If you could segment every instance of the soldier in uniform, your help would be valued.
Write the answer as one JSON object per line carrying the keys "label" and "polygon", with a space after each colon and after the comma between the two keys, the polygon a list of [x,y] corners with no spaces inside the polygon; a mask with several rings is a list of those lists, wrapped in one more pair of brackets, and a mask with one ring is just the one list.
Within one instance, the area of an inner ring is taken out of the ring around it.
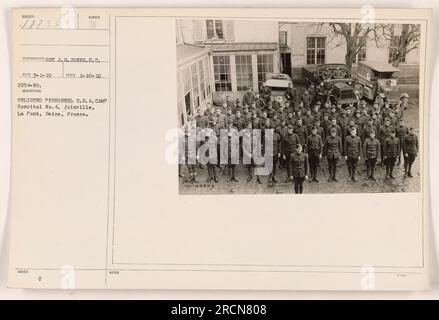
{"label": "soldier in uniform", "polygon": [[308,155],[303,152],[302,145],[298,144],[295,151],[291,156],[290,160],[291,162],[290,167],[291,165],[291,171],[292,175],[291,178],[294,183],[294,189],[296,194],[303,194],[303,183],[308,177]]}
{"label": "soldier in uniform", "polygon": [[378,113],[377,112],[373,112],[371,116],[371,117],[373,121],[373,125],[375,126],[377,130],[375,132],[377,133],[379,131],[382,124],[382,119],[378,117]]}
{"label": "soldier in uniform", "polygon": [[287,118],[287,114],[284,110],[284,106],[282,104],[279,108],[278,112],[277,113],[278,118],[280,121],[288,119]]}
{"label": "soldier in uniform", "polygon": [[233,125],[235,118],[236,117],[231,108],[227,108],[226,116],[227,122],[227,124],[231,124]]}
{"label": "soldier in uniform", "polygon": [[197,127],[201,128],[202,129],[207,128],[209,121],[207,116],[205,116],[203,112],[199,109],[195,118]]}
{"label": "soldier in uniform", "polygon": [[260,119],[257,114],[258,113],[253,113],[252,122],[251,120],[252,124],[252,128],[255,129],[260,129]]}
{"label": "soldier in uniform", "polygon": [[302,100],[306,109],[310,109],[313,101],[313,99],[308,90],[305,90],[305,91],[302,97]]}
{"label": "soldier in uniform", "polygon": [[389,114],[390,124],[394,129],[396,129],[398,125],[398,119],[395,115],[395,113],[392,109]]}
{"label": "soldier in uniform", "polygon": [[313,83],[311,83],[309,87],[307,89],[311,97],[312,104],[316,103],[316,91],[315,84]]}
{"label": "soldier in uniform", "polygon": [[272,156],[273,162],[272,160],[273,166],[272,172],[270,175],[270,181],[274,183],[278,182],[277,181],[276,175],[277,173],[277,169],[279,165],[279,162],[281,158],[282,144],[282,138],[278,128],[274,130],[273,135],[273,145]]}
{"label": "soldier in uniform", "polygon": [[236,113],[236,111],[241,110],[242,110],[242,104],[239,98],[237,98],[235,102],[234,107],[231,108],[233,113]]}
{"label": "soldier in uniform", "polygon": [[271,92],[270,88],[266,86],[264,82],[263,81],[259,89],[260,98],[265,102],[269,100],[270,98]]}
{"label": "soldier in uniform", "polygon": [[258,108],[255,102],[253,102],[250,107],[249,111],[253,114],[256,114],[259,118],[262,112],[262,109]]}
{"label": "soldier in uniform", "polygon": [[390,137],[387,138],[384,143],[384,159],[386,166],[386,179],[396,179],[393,175],[393,171],[396,160],[400,152],[400,142],[398,138],[396,137],[395,130],[392,128],[390,131]]}
{"label": "soldier in uniform", "polygon": [[329,174],[328,182],[334,181],[337,182],[336,173],[337,163],[342,153],[342,143],[341,138],[337,135],[337,131],[335,127],[330,130],[330,135],[326,139],[324,146],[324,155],[327,157]]}
{"label": "soldier in uniform", "polygon": [[325,101],[329,101],[329,99],[332,93],[333,87],[332,83],[331,83],[328,78],[326,81],[325,79],[324,89],[325,87],[324,96]]}
{"label": "soldier in uniform", "polygon": [[218,108],[216,110],[216,122],[220,129],[224,129],[228,127],[227,120],[227,118],[225,114],[222,114],[221,110],[222,109]]}
{"label": "soldier in uniform", "polygon": [[356,128],[351,128],[350,135],[347,136],[344,143],[344,151],[345,159],[347,164],[349,175],[349,180],[356,182],[355,174],[357,165],[360,158],[361,152],[361,139],[357,136],[357,132]]}
{"label": "soldier in uniform", "polygon": [[314,126],[315,126],[317,130],[317,134],[322,138],[322,142],[324,142],[326,138],[325,130],[321,127],[320,122],[319,118],[318,120],[317,118],[314,124]]}
{"label": "soldier in uniform", "polygon": [[278,113],[274,113],[271,119],[271,126],[274,128],[276,128],[280,126],[281,122],[281,121],[278,117]]}
{"label": "soldier in uniform", "polygon": [[196,168],[197,156],[197,150],[196,139],[195,134],[195,130],[192,126],[187,126],[184,131],[184,154],[182,160],[184,164],[186,164],[189,173],[189,177],[186,180],[186,182],[191,183],[193,182],[198,183]]}
{"label": "soldier in uniform", "polygon": [[384,108],[380,108],[381,112],[382,116],[383,114],[384,119],[387,118],[389,118],[390,112],[393,110],[390,107],[390,105],[388,101],[387,100],[384,104]]}
{"label": "soldier in uniform", "polygon": [[323,116],[323,120],[321,122],[321,127],[323,128],[325,135],[325,137],[328,136],[327,131],[328,127],[331,123],[331,120],[329,119],[329,115],[328,113],[324,113]]}
{"label": "soldier in uniform", "polygon": [[365,139],[363,147],[364,157],[366,163],[367,179],[372,179],[370,180],[376,181],[374,174],[376,163],[380,159],[381,155],[380,149],[380,144],[379,140],[375,136],[375,131],[369,131],[369,137]]}
{"label": "soldier in uniform", "polygon": [[273,114],[276,113],[276,110],[274,110],[272,102],[270,101],[267,106],[266,110],[262,112],[265,113],[268,117],[272,118]]}
{"label": "soldier in uniform", "polygon": [[370,137],[370,132],[372,131],[377,132],[377,127],[373,124],[373,120],[370,116],[367,121],[367,124],[363,126],[362,135],[362,142],[365,143],[363,142],[367,139],[366,138]]}
{"label": "soldier in uniform", "polygon": [[[217,163],[217,149],[218,139],[214,130],[211,130],[206,138],[207,139],[205,143],[207,143],[212,146],[212,147],[208,149],[206,154],[208,162],[207,161],[208,178],[206,182],[208,183],[212,181],[212,180],[216,183],[218,183],[218,179],[216,173],[216,169],[215,167]],[[210,151],[212,150],[213,152]]]}
{"label": "soldier in uniform", "polygon": [[295,128],[295,132],[299,138],[299,142],[302,146],[305,151],[307,147],[308,132],[307,128],[304,124],[303,126],[303,121],[300,117],[299,119],[298,117],[296,126]]}
{"label": "soldier in uniform", "polygon": [[289,103],[294,105],[295,103],[297,91],[294,87],[292,83],[290,83],[289,82],[288,87],[285,92],[285,97],[286,99]]}
{"label": "soldier in uniform", "polygon": [[329,136],[332,129],[335,129],[336,131],[336,135],[341,138],[342,136],[341,127],[337,124],[337,120],[336,119],[332,119],[330,124],[328,126],[326,130],[326,135]]}
{"label": "soldier in uniform", "polygon": [[382,109],[384,105],[385,95],[382,93],[378,94],[375,100],[376,105],[377,104],[380,109]]}
{"label": "soldier in uniform", "polygon": [[[288,126],[286,120],[282,120],[280,126],[276,128],[280,135],[281,139],[281,146],[284,142],[285,138],[288,133]],[[284,168],[286,167],[286,163],[282,156],[279,158],[280,166]],[[280,151],[282,155],[283,150],[282,147]]]}
{"label": "soldier in uniform", "polygon": [[320,182],[317,178],[317,171],[319,164],[321,157],[322,159],[323,147],[323,142],[322,138],[318,133],[318,129],[315,125],[311,130],[312,134],[308,138],[308,151],[310,171],[310,181]]}
{"label": "soldier in uniform", "polygon": [[284,159],[287,166],[287,178],[286,182],[290,181],[291,173],[291,164],[290,166],[291,159],[291,155],[295,150],[298,143],[299,145],[299,138],[297,134],[293,132],[295,131],[291,125],[288,128],[287,134],[284,138],[283,142],[282,143],[282,147],[283,159]]}
{"label": "soldier in uniform", "polygon": [[255,95],[252,88],[250,86],[245,94],[244,93],[243,100],[243,104],[246,105],[250,105],[254,102],[255,98]]}
{"label": "soldier in uniform", "polygon": [[286,120],[287,125],[290,125],[294,127],[296,126],[297,121],[292,112],[290,112],[288,113],[287,122]]}
{"label": "soldier in uniform", "polygon": [[342,109],[340,112],[340,117],[338,118],[338,122],[340,126],[342,134],[342,140],[344,143],[345,138],[347,135],[345,134],[347,126],[349,125],[349,122],[350,120],[346,113],[346,110]]}
{"label": "soldier in uniform", "polygon": [[[248,173],[247,182],[250,182],[253,178],[254,172],[254,168],[256,164],[254,160],[253,148],[257,145],[259,144],[252,140],[254,140],[255,139],[254,130],[251,123],[249,123],[245,132],[243,136],[243,154],[244,154],[246,158],[250,159],[250,163],[246,164],[246,166]],[[260,176],[256,175],[258,184],[262,184],[262,181],[260,180]]]}
{"label": "soldier in uniform", "polygon": [[352,130],[352,129],[356,129],[357,135],[359,131],[358,126],[353,118],[351,118],[348,123],[347,128],[346,126],[345,130],[343,134],[344,137],[343,142],[347,136],[349,136]]}
{"label": "soldier in uniform", "polygon": [[314,125],[315,119],[311,114],[311,109],[306,109],[306,112],[304,116],[302,117],[303,123],[306,127],[308,132],[311,133],[312,128]]}
{"label": "soldier in uniform", "polygon": [[325,69],[321,71],[321,75],[323,80],[326,81],[330,79],[332,75],[329,69],[330,68],[325,68]]}
{"label": "soldier in uniform", "polygon": [[378,138],[380,142],[381,147],[382,163],[380,164],[384,164],[384,155],[385,157],[384,147],[386,139],[390,137],[392,128],[390,125],[390,121],[387,117],[384,121],[384,125],[380,127],[378,135]]}
{"label": "soldier in uniform", "polygon": [[244,105],[242,115],[246,122],[251,121],[252,119],[252,113],[253,112],[249,111],[249,107],[245,106]]}
{"label": "soldier in uniform", "polygon": [[313,112],[312,114],[315,120],[317,120],[317,119],[321,121],[322,119],[322,114],[320,110],[321,103],[317,103],[314,107]]}
{"label": "soldier in uniform", "polygon": [[323,80],[318,87],[317,85],[316,92],[316,97],[317,101],[321,102],[323,105],[326,101],[325,100],[325,88]]}
{"label": "soldier in uniform", "polygon": [[[230,124],[229,125],[227,135],[222,137],[223,140],[221,141],[222,147],[222,152],[226,152],[228,153],[222,157],[227,159],[227,164],[229,176],[228,181],[239,182],[235,175],[236,162],[234,160],[234,155],[237,155],[239,158],[239,149],[237,150],[235,149],[240,147],[235,145],[234,144],[234,138],[238,136],[237,129]],[[227,148],[223,147],[227,144]]]}
{"label": "soldier in uniform", "polygon": [[407,111],[409,104],[409,95],[406,93],[402,93],[400,97],[400,107],[403,113],[403,116],[406,111]]}
{"label": "soldier in uniform", "polygon": [[234,109],[235,105],[230,96],[226,96],[226,104],[228,108]]}
{"label": "soldier in uniform", "polygon": [[260,98],[260,96],[258,92],[255,96],[255,100],[251,103],[254,104],[257,109],[262,110],[264,108],[266,104],[264,99]]}
{"label": "soldier in uniform", "polygon": [[[400,148],[402,152],[402,144],[405,138],[408,134],[409,133],[409,129],[404,125],[404,121],[401,119],[398,124],[397,128],[395,129],[396,133],[396,136],[399,140],[401,145]],[[399,154],[398,157],[397,161],[397,165],[399,166],[401,161],[401,154]]]}
{"label": "soldier in uniform", "polygon": [[413,128],[410,128],[409,131],[408,135],[404,138],[402,146],[403,147],[404,159],[404,163],[405,173],[404,177],[408,176],[412,178],[413,176],[411,172],[412,166],[416,158],[419,148],[418,138],[416,134],[415,133]]}
{"label": "soldier in uniform", "polygon": [[239,131],[245,128],[246,126],[246,121],[242,116],[240,111],[238,110],[236,113],[233,124],[238,130]]}

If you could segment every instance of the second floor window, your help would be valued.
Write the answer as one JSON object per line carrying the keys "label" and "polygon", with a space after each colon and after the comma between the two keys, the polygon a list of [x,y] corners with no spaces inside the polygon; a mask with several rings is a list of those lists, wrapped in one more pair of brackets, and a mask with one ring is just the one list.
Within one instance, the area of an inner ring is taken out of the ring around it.
{"label": "second floor window", "polygon": [[[388,61],[390,63],[394,62],[396,59],[398,54],[400,37],[398,36],[392,36],[390,40],[389,54]],[[400,58],[400,62],[404,63],[405,61],[406,63],[406,55],[402,55]]]}
{"label": "second floor window", "polygon": [[366,61],[366,55],[367,49],[366,47],[362,47],[358,53],[357,54],[356,59],[356,63],[357,63],[361,61]]}
{"label": "second floor window", "polygon": [[306,45],[307,43],[306,61],[308,65],[323,64],[325,63],[325,54],[326,56],[325,47],[326,38],[324,37],[306,37],[307,40]]}
{"label": "second floor window", "polygon": [[222,20],[206,20],[207,39],[224,39],[223,25]]}
{"label": "second floor window", "polygon": [[281,47],[287,47],[287,31],[280,31],[279,34],[279,42]]}

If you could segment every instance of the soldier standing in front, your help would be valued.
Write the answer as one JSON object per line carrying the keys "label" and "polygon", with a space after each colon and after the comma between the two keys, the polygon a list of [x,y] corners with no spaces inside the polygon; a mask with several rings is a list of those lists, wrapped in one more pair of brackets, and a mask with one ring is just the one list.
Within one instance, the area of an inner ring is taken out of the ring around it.
{"label": "soldier standing in front", "polygon": [[416,158],[419,149],[419,145],[418,138],[414,131],[414,127],[409,129],[409,134],[405,137],[402,144],[404,156],[404,163],[405,173],[404,177],[408,177],[412,178],[413,176],[411,172],[412,166]]}
{"label": "soldier standing in front", "polygon": [[294,189],[296,194],[303,194],[303,183],[308,177],[308,155],[303,152],[303,148],[301,144],[297,144],[295,152],[291,156],[291,162],[292,174],[291,178],[294,183]]}
{"label": "soldier standing in front", "polygon": [[359,136],[357,136],[357,128],[352,128],[349,136],[346,137],[344,145],[344,152],[349,174],[349,180],[356,182],[355,174],[357,165],[360,159],[361,151],[361,140]]}

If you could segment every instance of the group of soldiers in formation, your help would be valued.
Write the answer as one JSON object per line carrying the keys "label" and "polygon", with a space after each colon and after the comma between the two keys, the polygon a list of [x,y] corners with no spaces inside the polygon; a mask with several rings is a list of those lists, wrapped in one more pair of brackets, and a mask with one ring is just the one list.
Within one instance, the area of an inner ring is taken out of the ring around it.
{"label": "group of soldiers in formation", "polygon": [[[269,178],[269,183],[276,183],[278,168],[286,168],[287,176],[286,181],[293,181],[295,193],[302,193],[304,180],[318,183],[318,169],[320,161],[324,156],[327,160],[329,174],[327,182],[337,182],[337,163],[344,156],[347,165],[350,181],[357,181],[356,172],[359,161],[363,157],[366,167],[367,175],[366,179],[376,181],[375,172],[376,164],[385,165],[386,171],[385,179],[395,179],[394,172],[395,165],[400,165],[402,152],[404,164],[404,178],[412,177],[412,166],[418,152],[418,138],[413,128],[409,128],[405,125],[404,116],[408,106],[408,94],[402,94],[398,103],[391,105],[381,93],[371,106],[361,99],[344,107],[339,103],[335,105],[331,103],[330,92],[324,83],[315,87],[311,84],[301,96],[291,82],[283,97],[274,97],[268,87],[262,85],[256,94],[250,87],[241,100],[232,101],[228,95],[217,107],[208,104],[206,110],[198,112],[189,122],[198,129],[212,129],[209,139],[218,144],[218,152],[207,161],[208,181],[218,183],[217,168],[223,169],[220,159],[220,130],[227,130],[229,142],[232,136],[243,129],[249,132],[257,128],[263,133],[267,130],[272,130],[273,144],[272,152],[273,168]],[[183,176],[179,166],[180,177],[186,178],[186,182],[197,183],[197,168],[203,169],[204,165],[187,161],[190,155],[187,147],[179,164],[186,164],[189,173],[188,177]],[[229,176],[228,181],[238,182],[235,172],[236,163],[232,163],[230,155],[226,167]],[[249,183],[254,177],[254,168],[258,166],[253,160],[250,164],[246,164]],[[240,146],[239,154],[241,158],[246,151],[250,155],[252,150],[245,150]],[[189,130],[185,130],[184,136],[187,141],[190,135]],[[257,183],[262,184],[261,175],[256,175]]]}

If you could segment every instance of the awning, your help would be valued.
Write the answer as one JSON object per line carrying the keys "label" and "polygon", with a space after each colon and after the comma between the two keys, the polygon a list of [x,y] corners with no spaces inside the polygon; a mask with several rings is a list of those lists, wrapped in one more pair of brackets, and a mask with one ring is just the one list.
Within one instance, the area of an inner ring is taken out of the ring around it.
{"label": "awning", "polygon": [[176,54],[177,56],[177,66],[179,66],[183,65],[200,57],[207,54],[211,51],[210,48],[192,45],[178,45]]}

